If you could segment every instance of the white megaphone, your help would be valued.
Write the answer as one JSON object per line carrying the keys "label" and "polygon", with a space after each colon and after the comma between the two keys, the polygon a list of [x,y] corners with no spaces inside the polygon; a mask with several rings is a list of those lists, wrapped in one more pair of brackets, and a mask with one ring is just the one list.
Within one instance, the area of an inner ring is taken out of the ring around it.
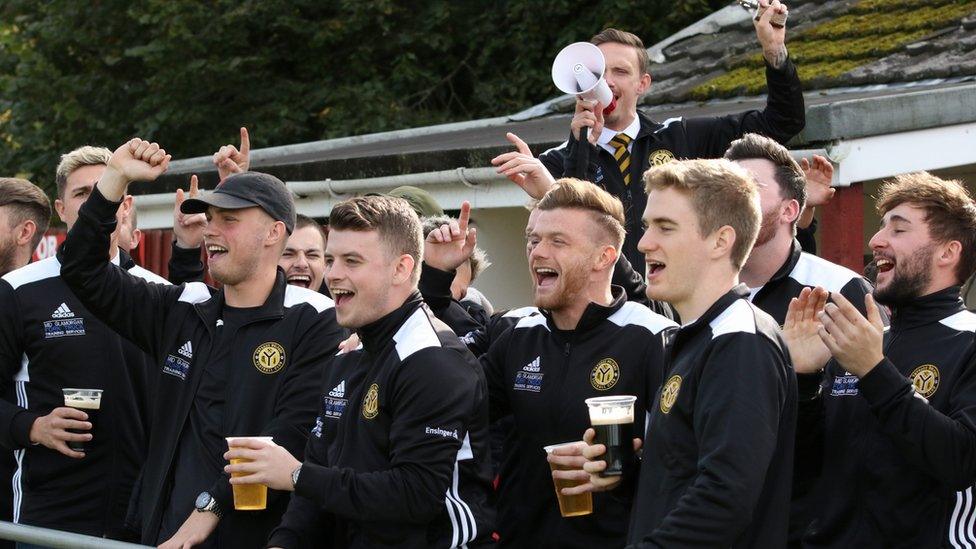
{"label": "white megaphone", "polygon": [[590,101],[597,100],[603,107],[605,113],[609,113],[616,105],[613,95],[603,76],[605,69],[606,62],[601,50],[594,44],[587,42],[578,42],[569,45],[562,49],[556,57],[552,66],[552,79],[557,88],[565,93],[575,95],[585,100]]}

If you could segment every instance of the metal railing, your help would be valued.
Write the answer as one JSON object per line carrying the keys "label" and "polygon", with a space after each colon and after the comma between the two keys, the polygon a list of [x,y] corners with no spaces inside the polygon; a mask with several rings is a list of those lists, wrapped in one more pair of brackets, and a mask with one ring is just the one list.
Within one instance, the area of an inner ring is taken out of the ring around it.
{"label": "metal railing", "polygon": [[26,525],[16,524],[10,522],[0,521],[0,539],[8,540],[56,549],[133,549],[149,547],[142,545],[123,542],[91,536]]}

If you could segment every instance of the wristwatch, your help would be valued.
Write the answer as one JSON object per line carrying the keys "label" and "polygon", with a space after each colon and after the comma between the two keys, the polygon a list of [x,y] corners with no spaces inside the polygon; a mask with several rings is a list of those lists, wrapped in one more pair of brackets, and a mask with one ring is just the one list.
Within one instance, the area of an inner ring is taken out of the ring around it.
{"label": "wristwatch", "polygon": [[292,482],[294,490],[297,485],[297,484],[302,467],[302,465],[300,465],[292,472],[291,477]]}
{"label": "wristwatch", "polygon": [[218,519],[222,517],[223,513],[215,498],[208,492],[205,491],[200,493],[196,499],[195,508],[197,512],[210,512],[217,516]]}

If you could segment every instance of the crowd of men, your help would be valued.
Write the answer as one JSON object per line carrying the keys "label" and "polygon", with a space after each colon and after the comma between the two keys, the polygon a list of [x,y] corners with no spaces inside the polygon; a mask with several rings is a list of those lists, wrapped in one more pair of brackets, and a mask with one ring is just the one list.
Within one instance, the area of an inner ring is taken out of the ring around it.
{"label": "crowd of men", "polygon": [[[831,163],[820,157],[798,163],[783,145],[805,124],[802,88],[785,46],[785,29],[769,22],[787,7],[760,0],[765,12],[754,21],[767,66],[767,107],[724,117],[654,122],[636,109],[650,82],[644,45],[632,34],[609,28],[591,40],[604,52],[615,108],[579,100],[566,143],[535,157],[518,135],[507,135],[515,148],[492,162],[531,198],[525,245],[534,303],[499,312],[471,284],[488,264],[465,202],[456,218],[448,217],[428,193],[412,187],[345,200],[326,212],[328,227],[297,213],[291,193],[278,177],[249,170],[250,137],[242,127],[240,146],[224,145],[213,156],[221,183],[210,192],[199,191],[195,175],[175,197],[173,251],[167,280],[135,264],[129,253],[140,241],[130,183],[156,181],[172,159],[160,145],[134,137],[113,151],[86,145],[61,156],[54,209],[69,231],[56,257],[29,262],[53,212],[45,193],[24,179],[0,178],[0,440],[7,521],[163,547],[669,547],[976,547],[972,490],[976,477],[976,316],[964,307],[959,288],[976,270],[976,204],[960,183],[920,172],[885,182],[876,203],[882,222],[872,241],[874,281],[815,255],[813,209],[830,199]],[[587,408],[614,396],[630,396],[633,408],[618,439]],[[250,484],[269,487],[264,510],[235,509],[233,489]],[[100,406],[68,406],[65,389],[100,389]],[[576,516],[562,508],[575,495],[591,503]]]}

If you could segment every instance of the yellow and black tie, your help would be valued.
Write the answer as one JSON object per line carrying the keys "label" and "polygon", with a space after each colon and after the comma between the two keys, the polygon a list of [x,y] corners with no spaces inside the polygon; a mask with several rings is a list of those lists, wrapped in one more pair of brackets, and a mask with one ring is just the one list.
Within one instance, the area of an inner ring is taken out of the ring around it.
{"label": "yellow and black tie", "polygon": [[631,156],[628,150],[628,146],[632,139],[627,135],[621,132],[611,139],[609,143],[615,149],[614,157],[623,176],[625,186],[629,185],[631,180],[630,172]]}

